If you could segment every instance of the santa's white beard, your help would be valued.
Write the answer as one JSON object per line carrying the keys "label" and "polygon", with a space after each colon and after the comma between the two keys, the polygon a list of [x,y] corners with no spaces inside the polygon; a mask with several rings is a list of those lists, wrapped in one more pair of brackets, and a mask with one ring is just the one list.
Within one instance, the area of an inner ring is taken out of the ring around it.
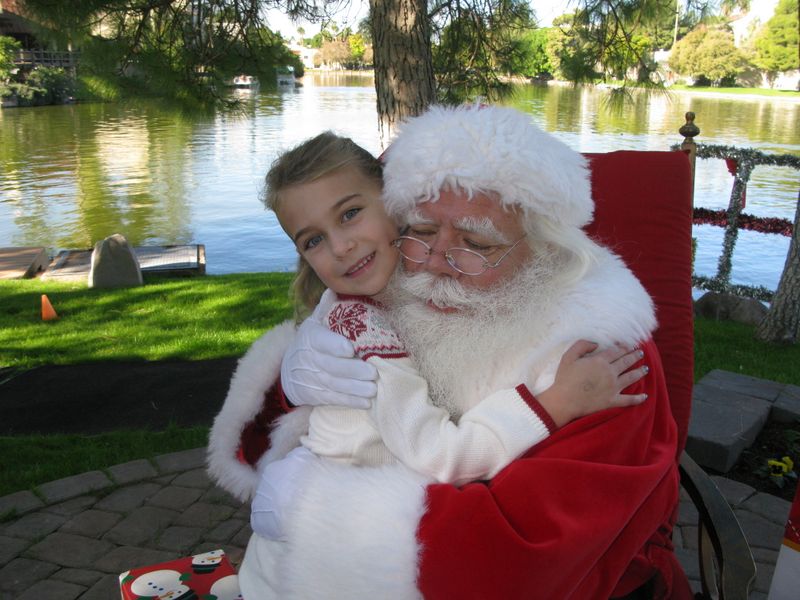
{"label": "santa's white beard", "polygon": [[[448,277],[437,277],[426,273],[408,274],[398,270],[383,296],[390,309],[390,318],[423,377],[428,381],[431,398],[435,404],[446,409],[456,418],[479,401],[486,392],[484,381],[525,349],[549,326],[548,312],[564,289],[558,283],[558,260],[538,259],[516,273],[509,281],[485,290],[468,287]],[[458,308],[457,312],[442,312],[429,307],[429,302],[437,306]]]}

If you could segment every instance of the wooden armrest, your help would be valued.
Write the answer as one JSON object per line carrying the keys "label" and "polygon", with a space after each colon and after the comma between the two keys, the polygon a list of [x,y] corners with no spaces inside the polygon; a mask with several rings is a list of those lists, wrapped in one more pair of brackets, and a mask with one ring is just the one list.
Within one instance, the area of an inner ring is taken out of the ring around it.
{"label": "wooden armrest", "polygon": [[750,587],[756,575],[756,566],[751,552],[743,532],[731,508],[709,476],[705,473],[685,451],[680,458],[680,472],[682,485],[689,495],[699,513],[698,534],[698,547],[701,581],[705,598],[718,598],[722,600],[747,600]]}

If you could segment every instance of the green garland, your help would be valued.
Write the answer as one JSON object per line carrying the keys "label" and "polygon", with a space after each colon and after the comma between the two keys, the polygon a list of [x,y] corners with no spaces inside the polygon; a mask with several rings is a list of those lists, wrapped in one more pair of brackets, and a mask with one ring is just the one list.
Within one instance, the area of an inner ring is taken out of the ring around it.
{"label": "green garland", "polygon": [[750,175],[755,166],[761,165],[780,166],[786,166],[800,170],[800,157],[786,154],[767,154],[757,150],[748,148],[738,148],[734,146],[698,144],[696,157],[701,158],[735,159],[738,164],[736,176],[745,182],[749,181]]}
{"label": "green garland", "polygon": [[[746,183],[749,179],[754,167],[759,165],[780,166],[789,166],[800,171],[800,157],[787,154],[769,154],[750,148],[740,148],[733,146],[696,144],[696,157],[703,159],[713,158],[720,159],[735,159],[738,165],[736,175]],[[674,151],[682,149],[679,143],[669,148]]]}
{"label": "green garland", "polygon": [[[712,278],[693,276],[693,282],[696,286],[706,290],[731,293],[738,295],[769,301],[773,293],[763,287],[734,285],[730,284],[730,275],[733,251],[738,237],[739,221],[742,208],[742,200],[746,186],[755,167],[760,165],[785,166],[800,170],[800,157],[786,154],[767,154],[755,149],[745,148],[738,148],[734,146],[696,144],[696,157],[703,159],[713,158],[725,160],[732,159],[736,161],[736,168],[733,187],[727,213],[727,224],[722,252],[720,256],[717,275]],[[672,145],[671,150],[680,150],[680,144]]]}
{"label": "green garland", "polygon": [[752,286],[726,283],[724,284],[713,277],[708,277],[692,274],[692,283],[693,287],[714,292],[727,293],[742,297],[751,298],[766,302],[771,302],[774,295],[774,292],[762,286]]}

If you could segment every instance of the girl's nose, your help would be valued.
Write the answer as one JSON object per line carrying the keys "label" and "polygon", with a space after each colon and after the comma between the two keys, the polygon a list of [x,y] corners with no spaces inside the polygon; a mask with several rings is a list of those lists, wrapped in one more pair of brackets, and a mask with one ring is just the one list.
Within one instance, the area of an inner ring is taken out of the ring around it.
{"label": "girl's nose", "polygon": [[330,236],[330,243],[333,254],[338,257],[345,257],[355,246],[355,241],[350,236],[342,235]]}

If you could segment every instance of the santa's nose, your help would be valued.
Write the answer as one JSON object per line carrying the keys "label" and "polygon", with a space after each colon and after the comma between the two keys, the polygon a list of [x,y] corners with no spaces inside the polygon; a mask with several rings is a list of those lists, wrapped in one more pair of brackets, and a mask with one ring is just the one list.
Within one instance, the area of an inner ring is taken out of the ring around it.
{"label": "santa's nose", "polygon": [[435,238],[429,244],[429,250],[426,262],[423,265],[425,271],[433,275],[438,276],[457,277],[459,274],[450,264],[447,259],[446,254],[449,249],[454,246],[454,240],[448,238],[452,237],[440,230]]}

